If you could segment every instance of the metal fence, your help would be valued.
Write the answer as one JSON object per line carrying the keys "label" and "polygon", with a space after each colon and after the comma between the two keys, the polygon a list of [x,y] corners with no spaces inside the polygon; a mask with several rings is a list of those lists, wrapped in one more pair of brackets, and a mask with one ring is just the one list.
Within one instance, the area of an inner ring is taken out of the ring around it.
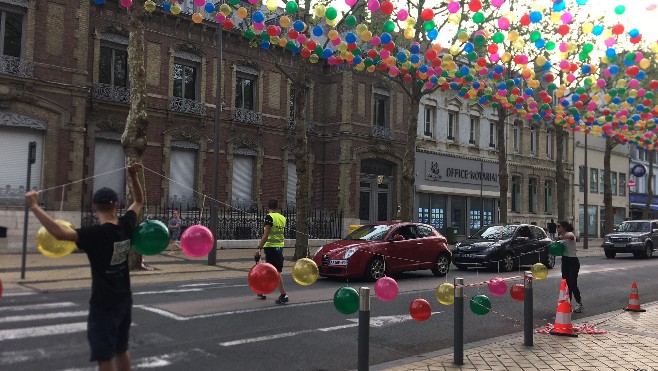
{"label": "metal fence", "polygon": [[[261,238],[264,219],[268,212],[264,209],[247,211],[233,208],[218,209],[218,228],[215,234],[216,238],[222,240],[241,240]],[[210,228],[210,208],[201,208],[190,205],[180,205],[164,207],[151,205],[144,209],[144,219],[157,220],[167,224],[175,210],[179,212],[183,230],[188,226],[200,224]],[[343,210],[333,211],[317,209],[309,211],[309,239],[337,239],[342,238]],[[295,208],[288,208],[280,212],[287,220],[285,232],[285,239],[295,239],[297,234],[296,226],[297,222]],[[83,208],[81,226],[87,226],[97,223],[97,219],[91,211],[91,207],[87,206]],[[120,215],[126,211],[124,207],[119,210]]]}

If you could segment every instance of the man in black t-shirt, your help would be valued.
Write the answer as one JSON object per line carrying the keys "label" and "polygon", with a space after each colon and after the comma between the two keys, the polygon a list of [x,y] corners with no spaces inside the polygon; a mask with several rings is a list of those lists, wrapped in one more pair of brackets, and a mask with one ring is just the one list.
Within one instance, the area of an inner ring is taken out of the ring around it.
{"label": "man in black t-shirt", "polygon": [[554,219],[550,219],[552,220],[547,224],[547,228],[551,239],[555,241],[555,237],[557,230],[557,225],[554,221]]}
{"label": "man in black t-shirt", "polygon": [[54,221],[37,203],[38,192],[26,192],[26,205],[34,214],[49,233],[59,240],[75,241],[80,249],[86,252],[91,266],[92,284],[87,334],[91,352],[90,362],[96,361],[100,370],[130,370],[130,356],[128,350],[129,330],[131,323],[132,297],[128,265],[128,255],[131,245],[131,238],[136,225],[137,216],[143,205],[143,191],[137,175],[142,166],[141,164],[132,164],[128,168],[134,195],[134,201],[123,216],[116,218],[119,205],[117,192],[109,188],[101,188],[94,193],[92,202],[94,212],[98,215],[99,224],[81,228],[75,230],[63,227]]}

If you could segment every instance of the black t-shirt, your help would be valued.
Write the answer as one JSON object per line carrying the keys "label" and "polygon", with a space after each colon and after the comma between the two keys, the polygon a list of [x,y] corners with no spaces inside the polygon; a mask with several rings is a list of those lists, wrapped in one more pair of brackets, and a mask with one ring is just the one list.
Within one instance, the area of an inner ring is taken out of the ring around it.
{"label": "black t-shirt", "polygon": [[92,289],[90,304],[105,307],[110,307],[124,299],[131,297],[130,281],[128,265],[128,253],[131,247],[131,237],[136,225],[136,215],[134,211],[129,210],[126,214],[118,219],[118,225],[107,223],[77,229],[78,237],[77,246],[86,252],[90,263],[92,276]]}
{"label": "black t-shirt", "polygon": [[273,226],[274,224],[273,219],[271,215],[267,214],[264,219],[264,225],[266,225]]}
{"label": "black t-shirt", "polygon": [[549,222],[547,226],[548,228],[549,233],[556,233],[557,231],[557,225],[558,224]]}

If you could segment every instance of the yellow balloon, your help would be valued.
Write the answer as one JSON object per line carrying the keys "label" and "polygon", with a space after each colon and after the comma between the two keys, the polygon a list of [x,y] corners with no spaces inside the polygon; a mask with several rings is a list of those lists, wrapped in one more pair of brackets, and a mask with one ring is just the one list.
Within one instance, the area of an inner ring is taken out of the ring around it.
{"label": "yellow balloon", "polygon": [[362,41],[367,42],[371,40],[373,35],[372,34],[370,31],[366,30],[361,35]]}
{"label": "yellow balloon", "polygon": [[453,13],[448,16],[448,21],[451,23],[456,25],[459,24],[459,23],[461,19],[461,14],[457,13]]}
{"label": "yellow balloon", "polygon": [[314,10],[314,13],[316,17],[320,18],[325,16],[326,8],[324,5],[317,5]]}
{"label": "yellow balloon", "polygon": [[413,28],[408,28],[404,30],[404,37],[407,39],[413,39],[415,35],[415,29]]}
{"label": "yellow balloon", "polygon": [[[36,238],[37,249],[44,255],[51,258],[61,258],[72,253],[76,248],[76,243],[72,241],[64,241],[58,240],[53,236],[42,226],[38,230]],[[58,219],[55,222],[67,228],[74,229],[75,227],[70,222]]]}
{"label": "yellow balloon", "polygon": [[504,52],[501,56],[501,60],[506,63],[510,61],[512,57],[510,53],[508,52]]}
{"label": "yellow balloon", "polygon": [[450,54],[454,56],[458,55],[461,51],[461,48],[459,46],[453,45],[452,44],[449,49]]}
{"label": "yellow balloon", "polygon": [[640,68],[645,69],[647,69],[650,65],[650,60],[646,59],[648,58],[643,58],[639,63]]}
{"label": "yellow balloon", "polygon": [[435,288],[435,296],[438,301],[442,304],[446,305],[450,305],[454,303],[454,285],[449,283],[443,283]]}
{"label": "yellow balloon", "polygon": [[453,61],[453,56],[448,54],[447,54],[442,57],[442,60],[445,64],[445,62],[449,62]]}
{"label": "yellow balloon", "polygon": [[284,15],[279,20],[279,24],[283,27],[287,28],[290,24],[291,22],[290,18]]}
{"label": "yellow balloon", "polygon": [[561,21],[561,13],[557,12],[553,12],[550,17],[551,22],[554,23],[560,23]]}
{"label": "yellow balloon", "polygon": [[279,42],[278,43],[279,46],[282,47],[286,47],[287,41],[287,39],[285,38],[280,38]]}
{"label": "yellow balloon", "polygon": [[319,56],[316,54],[311,54],[310,58],[309,56],[309,61],[312,63],[317,63],[319,60]]}
{"label": "yellow balloon", "polygon": [[582,29],[583,33],[588,34],[592,32],[594,27],[594,25],[590,22],[588,22],[582,25]]}
{"label": "yellow balloon", "polygon": [[523,40],[521,40],[517,39],[512,45],[515,49],[519,50],[523,49],[523,48],[525,44]]}
{"label": "yellow balloon", "polygon": [[515,42],[518,38],[519,37],[519,33],[517,31],[513,30],[508,33],[508,38],[511,42]]}
{"label": "yellow balloon", "polygon": [[375,67],[376,66],[372,65],[366,68],[367,72],[372,73],[375,71]]}
{"label": "yellow balloon", "polygon": [[547,61],[545,57],[543,56],[538,56],[535,62],[537,66],[544,66]]}
{"label": "yellow balloon", "polygon": [[313,284],[317,280],[319,273],[318,267],[314,261],[308,258],[302,258],[297,261],[294,265],[292,271],[292,276],[295,281],[299,284],[303,286],[307,286]]}
{"label": "yellow balloon", "polygon": [[246,17],[248,13],[247,9],[243,7],[240,7],[237,11],[237,13],[238,17],[242,19],[246,18]]}
{"label": "yellow balloon", "polygon": [[546,278],[548,275],[548,270],[546,266],[544,264],[540,263],[536,263],[532,265],[531,270],[532,274],[535,279],[540,280]]}
{"label": "yellow balloon", "polygon": [[458,35],[457,36],[458,40],[463,43],[467,42],[469,39],[469,35],[467,32],[463,31],[459,31]]}
{"label": "yellow balloon", "polygon": [[267,0],[266,5],[267,9],[271,11],[274,11],[278,9],[278,1],[276,0]]}
{"label": "yellow balloon", "polygon": [[176,2],[172,4],[170,10],[172,14],[177,15],[181,12],[182,9],[181,9],[180,5]]}
{"label": "yellow balloon", "polygon": [[202,14],[197,12],[192,15],[192,19],[194,23],[198,24],[202,23],[203,19],[203,18]]}
{"label": "yellow balloon", "polygon": [[327,35],[330,40],[334,40],[339,37],[338,32],[335,30],[330,30]]}
{"label": "yellow balloon", "polygon": [[328,19],[326,19],[326,24],[330,26],[335,26],[338,22],[339,21],[338,17],[332,20]]}
{"label": "yellow balloon", "polygon": [[368,29],[367,25],[363,24],[359,24],[356,26],[356,30],[357,34],[362,34],[366,31],[368,31]]}
{"label": "yellow balloon", "polygon": [[404,22],[404,28],[412,28],[414,27],[416,23],[416,19],[413,17],[408,17]]}

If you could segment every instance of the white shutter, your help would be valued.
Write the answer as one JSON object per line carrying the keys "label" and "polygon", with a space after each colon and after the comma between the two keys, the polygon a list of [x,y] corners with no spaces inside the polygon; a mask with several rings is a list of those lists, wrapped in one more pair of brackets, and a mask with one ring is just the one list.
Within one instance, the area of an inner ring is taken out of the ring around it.
{"label": "white shutter", "polygon": [[192,204],[194,193],[194,185],[196,162],[196,151],[191,149],[176,148],[172,148],[170,167],[169,198],[170,202],[175,198],[180,202]]}
{"label": "white shutter", "polygon": [[113,171],[125,167],[125,157],[123,147],[119,141],[97,139],[95,143],[94,168],[93,189],[94,192],[99,189],[107,186],[117,192],[120,200],[124,200],[125,188],[126,184],[125,179],[125,171]]}
{"label": "white shutter", "polygon": [[252,201],[253,177],[253,170],[254,164],[253,157],[247,156],[234,156],[233,161],[232,197],[234,201]]}
{"label": "white shutter", "polygon": [[[0,171],[0,196],[20,199],[21,205],[24,198],[24,189],[27,181],[27,172],[29,149],[29,142],[36,141],[36,162],[32,164],[30,186],[31,189],[42,189],[41,178],[43,162],[43,132],[38,130],[8,127],[2,127],[0,138],[0,147],[3,151],[2,162],[2,171]],[[19,189],[23,191],[19,194]]]}
{"label": "white shutter", "polygon": [[287,190],[287,204],[296,204],[296,193],[297,181],[296,164],[293,162],[288,162]]}

